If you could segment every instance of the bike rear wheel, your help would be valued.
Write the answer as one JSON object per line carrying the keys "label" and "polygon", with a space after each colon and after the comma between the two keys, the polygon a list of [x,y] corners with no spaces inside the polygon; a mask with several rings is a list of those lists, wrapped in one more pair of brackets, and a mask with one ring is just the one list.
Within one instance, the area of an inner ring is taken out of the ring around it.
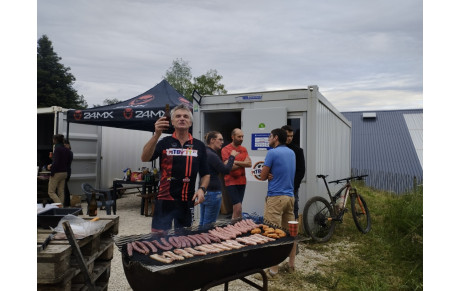
{"label": "bike rear wheel", "polygon": [[355,189],[354,191],[356,193],[352,193],[350,199],[351,197],[351,206],[352,214],[355,224],[359,231],[360,231],[364,234],[368,233],[370,231],[371,227],[371,219],[369,211],[366,203],[362,196],[357,193]]}
{"label": "bike rear wheel", "polygon": [[305,206],[303,212],[303,222],[306,232],[311,236],[314,241],[319,242],[327,242],[331,238],[335,228],[336,222],[331,218],[334,216],[334,212],[333,208],[329,202],[322,197],[317,196],[310,199]]}

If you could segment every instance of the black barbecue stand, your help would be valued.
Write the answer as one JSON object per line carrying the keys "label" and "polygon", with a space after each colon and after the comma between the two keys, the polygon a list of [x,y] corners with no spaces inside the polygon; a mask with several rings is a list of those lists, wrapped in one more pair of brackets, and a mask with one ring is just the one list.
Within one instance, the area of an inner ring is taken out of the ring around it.
{"label": "black barbecue stand", "polygon": [[[223,284],[225,284],[224,289],[226,291],[228,291],[228,283],[235,280],[239,279],[248,284],[259,290],[268,291],[268,280],[266,275],[263,269],[256,269],[254,270],[249,271],[236,275],[227,277],[211,283],[203,287],[201,290],[207,290],[213,287]],[[247,276],[255,274],[259,272],[262,276],[263,280],[263,285],[261,286],[245,278]]]}

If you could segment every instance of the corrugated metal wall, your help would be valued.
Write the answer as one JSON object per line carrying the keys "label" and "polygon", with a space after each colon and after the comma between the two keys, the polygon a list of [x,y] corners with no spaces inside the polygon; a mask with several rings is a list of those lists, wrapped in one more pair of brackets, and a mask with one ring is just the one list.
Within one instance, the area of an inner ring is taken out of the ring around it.
{"label": "corrugated metal wall", "polygon": [[404,114],[404,118],[412,140],[415,149],[422,168],[423,170],[423,114]]}
{"label": "corrugated metal wall", "polygon": [[423,151],[423,128],[422,123],[423,109],[416,109],[414,110],[400,110],[374,111],[376,118],[363,118],[363,112],[343,112],[343,115],[352,122],[352,166],[354,174],[367,174],[370,176],[366,178],[366,184],[377,189],[392,191],[396,193],[403,193],[412,189],[414,184],[414,177],[416,177],[416,183],[420,183],[423,179],[422,159]]}
{"label": "corrugated metal wall", "polygon": [[[319,174],[329,175],[328,180],[344,178],[350,175],[351,167],[351,160],[350,156],[351,148],[351,128],[334,114],[330,109],[320,102],[319,101],[317,108],[317,138],[316,142],[317,152],[316,159],[317,171],[314,175]],[[320,191],[322,192],[325,190],[323,181],[319,181]],[[332,192],[335,188],[331,188]]]}

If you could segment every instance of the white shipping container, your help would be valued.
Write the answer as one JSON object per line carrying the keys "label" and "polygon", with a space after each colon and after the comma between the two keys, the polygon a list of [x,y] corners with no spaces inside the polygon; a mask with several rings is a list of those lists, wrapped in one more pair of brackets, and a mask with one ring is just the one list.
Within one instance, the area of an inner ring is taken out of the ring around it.
{"label": "white shipping container", "polygon": [[294,142],[304,150],[306,165],[306,173],[299,190],[299,214],[302,214],[304,206],[309,198],[318,195],[328,197],[321,179],[315,177],[319,174],[329,175],[328,179],[337,179],[349,176],[351,171],[351,124],[318,90],[318,86],[310,86],[305,89],[284,90],[208,96],[201,96],[194,100],[193,109],[194,116],[193,137],[203,140],[206,133],[212,130],[220,131],[224,138],[224,145],[231,143],[231,131],[235,128],[242,128],[244,135],[243,144],[247,149],[252,161],[253,168],[246,168],[247,185],[243,205],[243,212],[263,215],[264,203],[267,191],[267,181],[260,181],[255,174],[256,167],[263,163],[267,150],[263,145],[264,140],[268,145],[268,137],[272,129],[281,127],[289,123],[295,129]]}

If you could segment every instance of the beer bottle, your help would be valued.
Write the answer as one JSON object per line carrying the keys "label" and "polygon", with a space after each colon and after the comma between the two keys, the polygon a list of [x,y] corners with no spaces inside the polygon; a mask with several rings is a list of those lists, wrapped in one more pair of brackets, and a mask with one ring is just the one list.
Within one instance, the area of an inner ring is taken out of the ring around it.
{"label": "beer bottle", "polygon": [[170,110],[170,106],[171,105],[167,104],[165,106],[165,111],[164,116],[168,119],[166,120],[171,121]]}
{"label": "beer bottle", "polygon": [[88,215],[91,216],[96,216],[97,214],[97,208],[96,193],[93,191],[92,190],[91,199],[89,203],[88,210]]}

